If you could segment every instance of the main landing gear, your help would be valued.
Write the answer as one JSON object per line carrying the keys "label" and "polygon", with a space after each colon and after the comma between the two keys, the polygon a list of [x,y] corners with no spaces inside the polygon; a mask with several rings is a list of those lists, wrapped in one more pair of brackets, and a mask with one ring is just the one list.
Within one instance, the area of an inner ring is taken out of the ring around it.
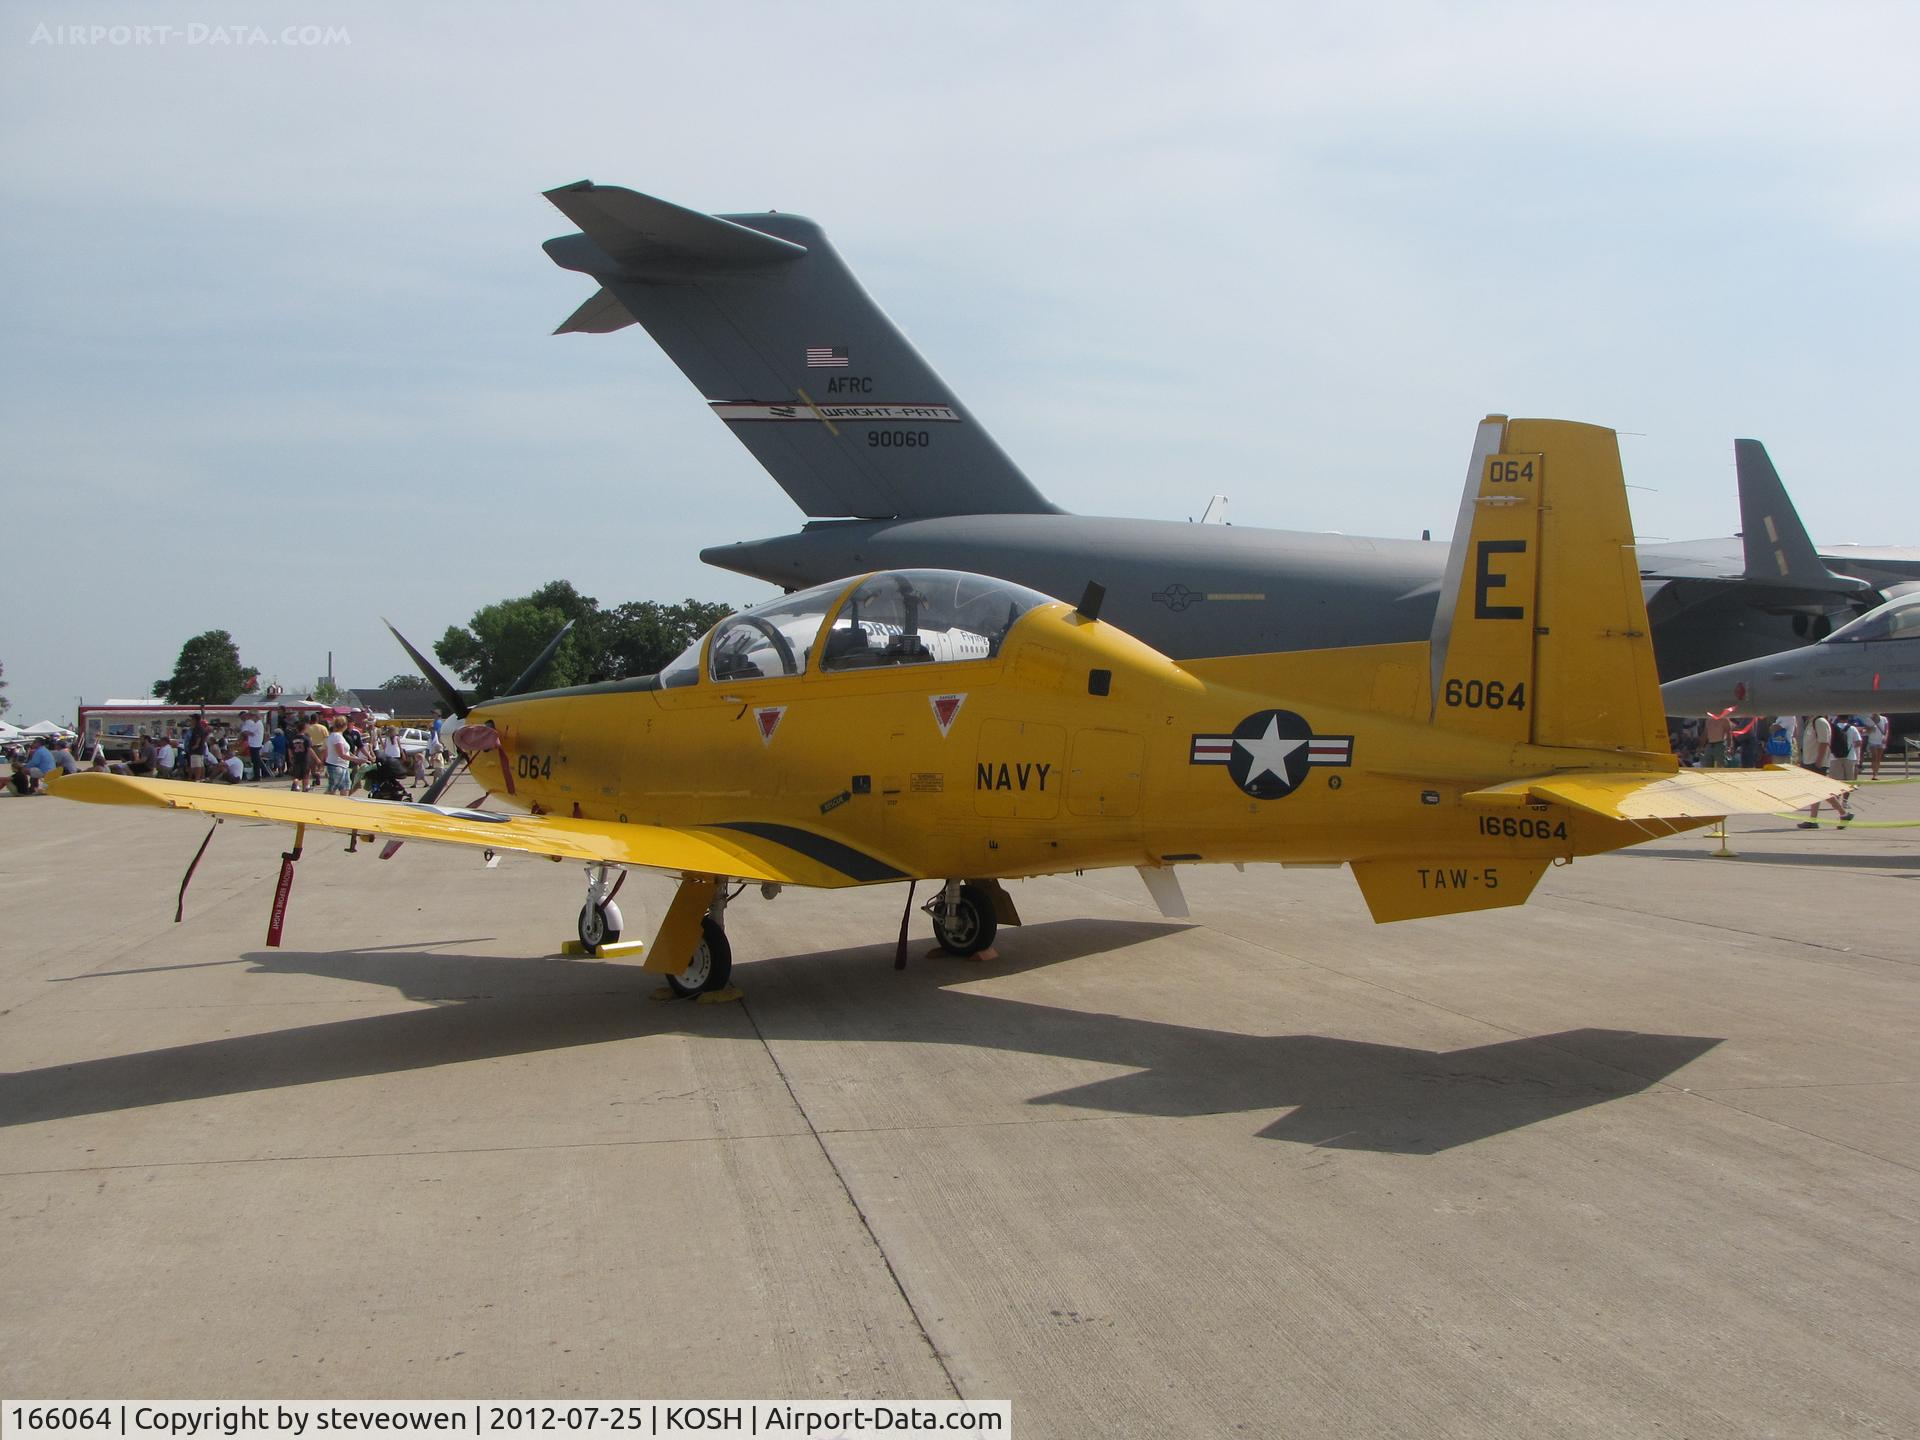
{"label": "main landing gear", "polygon": [[701,938],[687,966],[677,974],[665,974],[666,984],[676,998],[687,998],[721,990],[728,984],[731,970],[731,949],[722,924],[710,914],[701,919]]}
{"label": "main landing gear", "polygon": [[998,920],[993,896],[981,885],[950,879],[940,892],[922,907],[931,918],[934,935],[939,945],[949,953],[963,957],[977,955],[991,946],[998,927]]}
{"label": "main landing gear", "polygon": [[[681,998],[711,995],[727,989],[731,975],[732,951],[723,925],[728,902],[734,897],[721,877],[687,875],[683,879],[652,942],[645,949],[643,968],[661,976],[666,986],[655,998]],[[624,869],[610,881],[611,865],[596,863],[587,865],[587,894],[578,916],[577,932],[581,947],[589,957],[605,958],[617,948],[625,921],[614,899],[625,879]],[[777,887],[763,887],[763,894]],[[621,947],[630,952],[640,947]]]}

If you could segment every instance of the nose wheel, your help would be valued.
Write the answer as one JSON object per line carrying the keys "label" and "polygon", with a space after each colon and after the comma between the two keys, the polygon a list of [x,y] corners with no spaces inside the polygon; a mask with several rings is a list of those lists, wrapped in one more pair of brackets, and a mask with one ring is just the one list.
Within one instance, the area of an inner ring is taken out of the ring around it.
{"label": "nose wheel", "polygon": [[597,956],[601,946],[613,944],[619,940],[623,925],[623,918],[614,898],[624,881],[624,870],[609,884],[608,865],[592,864],[587,867],[588,882],[586,899],[579,913],[577,924],[578,938],[589,956]]}
{"label": "nose wheel", "polygon": [[597,955],[600,946],[617,942],[620,937],[623,920],[617,906],[610,901],[597,904],[590,901],[584,904],[579,914],[577,931],[580,942],[590,954]]}

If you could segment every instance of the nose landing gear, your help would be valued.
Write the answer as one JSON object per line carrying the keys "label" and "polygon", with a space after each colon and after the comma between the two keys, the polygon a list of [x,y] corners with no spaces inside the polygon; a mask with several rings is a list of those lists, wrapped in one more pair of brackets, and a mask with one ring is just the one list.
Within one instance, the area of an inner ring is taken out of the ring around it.
{"label": "nose landing gear", "polygon": [[601,947],[618,942],[623,926],[623,916],[613,899],[624,882],[626,872],[622,870],[609,888],[607,881],[609,865],[596,863],[587,866],[588,881],[587,896],[578,917],[577,935],[588,956],[598,957]]}

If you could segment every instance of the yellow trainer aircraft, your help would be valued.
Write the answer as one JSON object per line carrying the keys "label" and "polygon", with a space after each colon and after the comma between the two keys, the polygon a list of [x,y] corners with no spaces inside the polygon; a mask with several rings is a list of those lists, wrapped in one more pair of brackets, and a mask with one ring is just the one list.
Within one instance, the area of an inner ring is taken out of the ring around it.
{"label": "yellow trainer aircraft", "polygon": [[[747,884],[828,888],[927,879],[945,882],[926,907],[944,947],[974,954],[1018,916],[1000,881],[1085,868],[1137,866],[1166,913],[1185,914],[1174,867],[1205,862],[1349,863],[1376,922],[1522,904],[1547,867],[1739,813],[1800,808],[1841,788],[1804,770],[1681,771],[1669,751],[1616,438],[1602,427],[1492,416],[1480,424],[1431,641],[1175,662],[1098,619],[1098,586],[1076,608],[1006,582],[950,571],[883,572],[786,596],[727,618],[658,676],[499,698],[475,706],[454,738],[483,784],[519,814],[83,774],[60,781],[66,799],[158,806],[586,861],[589,887],[578,930],[589,950],[618,941],[615,870],[638,865],[682,877],[643,962],[683,995],[719,989],[730,975],[725,906]],[[274,900],[275,943],[299,837]]]}

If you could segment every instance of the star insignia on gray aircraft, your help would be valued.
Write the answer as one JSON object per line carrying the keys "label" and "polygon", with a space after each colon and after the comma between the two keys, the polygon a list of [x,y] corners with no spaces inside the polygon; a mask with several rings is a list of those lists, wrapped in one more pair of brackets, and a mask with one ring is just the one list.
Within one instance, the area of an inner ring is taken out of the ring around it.
{"label": "star insignia on gray aircraft", "polygon": [[1262,710],[1246,717],[1230,734],[1194,734],[1189,762],[1196,765],[1226,765],[1230,777],[1243,792],[1261,801],[1282,798],[1292,793],[1303,781],[1310,767],[1318,765],[1345,767],[1351,764],[1353,736],[1315,735],[1309,722],[1296,713],[1282,710]]}

